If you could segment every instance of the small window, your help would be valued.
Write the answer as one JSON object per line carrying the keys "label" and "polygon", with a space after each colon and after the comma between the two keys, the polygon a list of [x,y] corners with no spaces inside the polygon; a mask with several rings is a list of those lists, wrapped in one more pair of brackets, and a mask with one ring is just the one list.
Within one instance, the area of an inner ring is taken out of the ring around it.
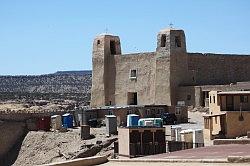
{"label": "small window", "polygon": [[187,95],[187,100],[191,100],[191,95]]}
{"label": "small window", "polygon": [[116,53],[115,41],[110,41],[110,51],[111,55],[115,55]]}
{"label": "small window", "polygon": [[210,95],[209,100],[211,104],[212,102],[211,96]]}
{"label": "small window", "polygon": [[219,123],[217,121],[217,116],[215,116],[215,124]]}
{"label": "small window", "polygon": [[128,110],[127,113],[127,115],[132,114],[132,110]]}
{"label": "small window", "polygon": [[113,115],[113,111],[111,110],[109,110],[108,113],[108,115]]}
{"label": "small window", "polygon": [[100,43],[100,40],[97,40],[97,45],[101,44]]}
{"label": "small window", "polygon": [[213,101],[215,104],[215,96],[213,96]]}
{"label": "small window", "polygon": [[180,36],[175,36],[175,47],[181,47],[181,40]]}
{"label": "small window", "polygon": [[146,115],[150,115],[150,109],[147,109],[146,111]]}
{"label": "small window", "polygon": [[181,113],[181,108],[180,107],[176,107],[175,109],[175,113],[176,115],[180,115]]}
{"label": "small window", "polygon": [[137,77],[137,72],[134,68],[133,70],[130,70],[130,79],[136,79]]}
{"label": "small window", "polygon": [[164,113],[164,109],[162,108],[159,109],[160,114],[163,114]]}
{"label": "small window", "polygon": [[248,101],[248,96],[240,96],[240,102],[243,103],[247,103]]}
{"label": "small window", "polygon": [[161,37],[161,47],[165,47],[166,45],[166,35],[164,33]]}
{"label": "small window", "polygon": [[207,91],[205,91],[205,94],[206,98],[209,98],[209,92]]}

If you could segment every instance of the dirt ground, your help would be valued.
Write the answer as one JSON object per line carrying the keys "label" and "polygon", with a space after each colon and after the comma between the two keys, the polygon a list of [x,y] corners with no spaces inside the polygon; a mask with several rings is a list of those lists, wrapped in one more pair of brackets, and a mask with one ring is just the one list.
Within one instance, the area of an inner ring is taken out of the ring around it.
{"label": "dirt ground", "polygon": [[[68,159],[73,159],[74,157],[96,145],[97,141],[101,141],[104,142],[113,138],[117,138],[117,136],[114,136],[107,138],[105,134],[105,127],[100,128],[91,128],[91,134],[96,137],[88,140],[81,140],[80,135],[80,128],[71,129],[67,132],[50,132],[36,131],[38,132],[33,131],[28,133],[24,140],[18,157],[14,165],[17,166],[27,166],[45,164],[60,161],[64,161]],[[203,129],[203,116],[202,118],[203,113],[197,112],[189,112],[190,123],[186,124],[178,124],[184,129],[192,128],[193,129]],[[97,155],[107,155],[113,152],[113,143],[111,145],[102,149]],[[170,125],[166,127],[166,131],[170,131]]]}
{"label": "dirt ground", "polygon": [[[14,165],[17,166],[25,166],[38,165],[50,163],[60,161],[64,161],[67,159],[71,159],[90,148],[98,141],[106,141],[116,137],[114,136],[107,138],[105,135],[105,128],[103,127],[101,128],[91,128],[91,134],[96,136],[95,138],[87,140],[81,140],[80,135],[80,128],[71,129],[67,132],[46,132],[40,131],[34,132],[36,131],[29,132],[24,140],[18,157]],[[102,149],[100,153],[97,153],[97,155],[100,155],[112,153],[113,149],[111,144],[109,147]]]}

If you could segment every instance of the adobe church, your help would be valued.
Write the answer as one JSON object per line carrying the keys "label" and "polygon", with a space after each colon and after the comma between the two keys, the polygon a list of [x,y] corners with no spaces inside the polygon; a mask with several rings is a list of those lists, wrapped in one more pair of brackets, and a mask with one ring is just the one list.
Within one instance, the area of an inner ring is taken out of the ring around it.
{"label": "adobe church", "polygon": [[[92,63],[93,63],[92,77],[91,108],[106,106],[150,105],[163,105],[174,106],[180,103],[187,105],[200,106],[205,106],[208,99],[208,92],[212,90],[221,90],[225,91],[234,90],[249,90],[250,88],[250,61],[250,55],[221,54],[205,53],[191,53],[187,52],[185,34],[183,30],[170,28],[161,30],[157,36],[157,47],[155,52],[147,52],[127,54],[122,54],[121,47],[120,37],[107,34],[103,34],[98,36],[94,39]],[[204,40],[202,37],[200,40]]]}

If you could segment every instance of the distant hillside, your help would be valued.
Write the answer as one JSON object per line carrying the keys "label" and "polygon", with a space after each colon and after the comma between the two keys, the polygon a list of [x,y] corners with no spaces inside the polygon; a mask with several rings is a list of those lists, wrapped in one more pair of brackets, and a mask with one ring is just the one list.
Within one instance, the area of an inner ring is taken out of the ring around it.
{"label": "distant hillside", "polygon": [[81,70],[79,71],[58,71],[55,73],[53,74],[58,75],[85,75],[88,74],[86,75],[90,74],[91,76],[92,72],[91,70]]}
{"label": "distant hillside", "polygon": [[0,76],[0,92],[12,92],[33,93],[81,93],[88,94],[90,93],[91,85],[91,75],[92,77],[91,71],[58,71],[57,73],[51,74],[32,76]]}

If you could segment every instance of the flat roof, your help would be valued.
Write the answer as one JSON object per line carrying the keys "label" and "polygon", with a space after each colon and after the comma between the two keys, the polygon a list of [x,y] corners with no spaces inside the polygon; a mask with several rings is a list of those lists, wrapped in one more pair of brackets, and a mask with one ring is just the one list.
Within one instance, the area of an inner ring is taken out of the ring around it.
{"label": "flat roof", "polygon": [[120,106],[117,105],[113,106],[107,106],[95,107],[89,108],[92,110],[107,109],[116,109],[131,108],[150,108],[159,107],[157,108],[165,107],[169,107],[166,105],[126,105]]}
{"label": "flat roof", "polygon": [[227,91],[225,92],[218,92],[218,95],[230,95],[243,94],[250,94],[250,91]]}
{"label": "flat roof", "polygon": [[202,116],[204,117],[213,117],[223,115],[227,114],[226,113],[225,111],[221,111],[220,113],[214,114],[206,114]]}

